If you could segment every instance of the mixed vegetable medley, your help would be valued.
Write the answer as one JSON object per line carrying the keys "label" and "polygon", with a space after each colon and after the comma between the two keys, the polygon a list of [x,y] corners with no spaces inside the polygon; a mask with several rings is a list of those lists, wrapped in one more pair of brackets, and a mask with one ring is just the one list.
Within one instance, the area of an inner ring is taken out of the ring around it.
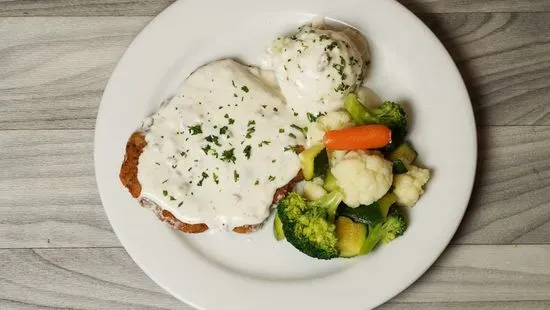
{"label": "mixed vegetable medley", "polygon": [[369,254],[379,245],[388,243],[405,233],[408,224],[405,209],[413,207],[424,192],[424,186],[430,178],[430,171],[414,164],[418,154],[407,138],[407,115],[399,104],[387,101],[375,108],[368,108],[363,105],[356,94],[348,94],[344,102],[344,109],[312,117],[308,135],[310,147],[299,153],[302,172],[305,180],[299,183],[277,206],[274,224],[274,233],[277,240],[286,240],[306,255],[320,259],[331,259],[339,257],[352,257]]}

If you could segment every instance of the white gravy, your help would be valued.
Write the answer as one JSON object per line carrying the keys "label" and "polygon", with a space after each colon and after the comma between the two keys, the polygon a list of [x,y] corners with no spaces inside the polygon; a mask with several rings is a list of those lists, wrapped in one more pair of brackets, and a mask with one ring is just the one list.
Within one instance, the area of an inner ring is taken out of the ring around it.
{"label": "white gravy", "polygon": [[294,113],[286,104],[278,89],[265,82],[268,73],[226,59],[210,63],[196,70],[183,84],[172,99],[168,101],[154,114],[144,121],[147,144],[139,160],[138,178],[142,186],[142,196],[153,200],[180,220],[187,223],[206,223],[210,228],[228,230],[238,226],[263,222],[269,215],[269,211],[275,190],[288,183],[298,172],[300,168],[298,156],[288,147],[306,143],[303,133],[290,125],[299,124]]}

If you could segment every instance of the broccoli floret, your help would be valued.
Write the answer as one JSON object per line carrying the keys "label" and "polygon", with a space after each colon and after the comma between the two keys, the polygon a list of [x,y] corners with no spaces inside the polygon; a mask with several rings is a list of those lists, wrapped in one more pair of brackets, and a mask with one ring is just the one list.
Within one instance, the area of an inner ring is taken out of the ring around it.
{"label": "broccoli floret", "polygon": [[369,232],[364,244],[362,248],[362,253],[366,254],[370,252],[381,242],[385,244],[389,243],[396,238],[404,234],[407,227],[406,219],[399,208],[395,206],[392,206],[389,211],[387,216],[384,222],[376,225],[375,226],[369,225]]}
{"label": "broccoli floret", "polygon": [[377,108],[367,108],[360,102],[356,94],[348,94],[344,102],[344,107],[352,117],[356,124],[360,125],[365,124],[382,124],[392,128],[407,128],[407,115],[403,108],[399,105],[393,102],[387,101]]}
{"label": "broccoli floret", "polygon": [[382,243],[386,244],[392,241],[396,238],[404,234],[407,227],[406,219],[399,208],[395,206],[392,206],[389,211],[385,221],[382,225],[383,230],[384,234],[381,240]]}
{"label": "broccoli floret", "polygon": [[377,108],[366,108],[359,100],[356,94],[348,94],[344,102],[344,106],[354,121],[357,125],[370,124],[380,124],[388,126],[392,131],[392,140],[390,144],[384,148],[384,152],[390,152],[403,142],[407,132],[407,116],[405,111],[401,106],[396,103],[387,101]]}
{"label": "broccoli floret", "polygon": [[335,229],[334,218],[336,210],[342,200],[343,196],[340,192],[334,191],[315,201],[307,202],[297,193],[291,193],[280,202],[277,208],[277,213],[283,225],[284,234],[288,242],[292,244],[295,248],[309,256],[320,259],[331,259],[339,256]]}

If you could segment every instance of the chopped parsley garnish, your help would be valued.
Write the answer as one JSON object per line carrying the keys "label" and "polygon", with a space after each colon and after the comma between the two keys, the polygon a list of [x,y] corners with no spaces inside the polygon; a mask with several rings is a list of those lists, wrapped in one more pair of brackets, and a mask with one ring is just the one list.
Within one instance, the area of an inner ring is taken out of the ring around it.
{"label": "chopped parsley garnish", "polygon": [[295,139],[297,138],[296,135],[292,134],[294,133],[289,133],[288,136]]}
{"label": "chopped parsley garnish", "polygon": [[233,87],[236,87],[236,85],[233,79],[232,82]]}
{"label": "chopped parsley garnish", "polygon": [[282,128],[280,128],[279,131],[279,133],[283,133],[286,131]]}
{"label": "chopped parsley garnish", "polygon": [[243,154],[244,153],[247,159],[249,159],[251,156],[251,147],[252,146],[248,145],[244,148]]}
{"label": "chopped parsley garnish", "polygon": [[178,207],[181,207],[183,205],[183,201],[181,201],[178,205]]}
{"label": "chopped parsley garnish", "polygon": [[236,159],[236,158],[234,154],[234,148],[231,148],[231,149],[223,151],[222,154],[221,159],[222,161],[235,163]]}
{"label": "chopped parsley garnish", "polygon": [[264,109],[268,106],[266,105],[262,105],[262,109],[263,107]]}
{"label": "chopped parsley garnish", "polygon": [[168,179],[167,179],[163,181],[162,184],[164,184],[168,182]]}
{"label": "chopped parsley garnish", "polygon": [[171,166],[174,170],[175,169],[177,168],[177,164],[175,164]]}
{"label": "chopped parsley garnish", "polygon": [[255,185],[259,185],[259,180],[256,180],[254,184]]}
{"label": "chopped parsley garnish", "polygon": [[250,139],[252,137],[252,133],[256,132],[255,131],[255,127],[250,127],[247,129],[247,133],[245,137],[248,139]]}
{"label": "chopped parsley garnish", "polygon": [[202,134],[202,124],[197,124],[199,125],[189,126],[188,127],[189,133],[192,135]]}
{"label": "chopped parsley garnish", "polygon": [[176,199],[172,196],[169,197],[170,201],[175,201]]}
{"label": "chopped parsley garnish", "polygon": [[234,181],[236,182],[238,181],[240,176],[236,170],[234,170],[233,173]]}
{"label": "chopped parsley garnish", "polygon": [[233,94],[235,98],[238,98],[238,95],[235,93]]}
{"label": "chopped parsley garnish", "polygon": [[327,50],[332,51],[336,46],[337,48],[338,44],[336,41],[332,41],[326,48],[325,46],[325,50]]}
{"label": "chopped parsley garnish", "polygon": [[276,159],[274,159],[270,162],[275,163],[276,163]]}
{"label": "chopped parsley garnish", "polygon": [[345,84],[342,82],[336,89],[335,87],[335,91],[336,91],[339,92],[337,91],[343,92],[349,89],[350,87],[349,85]]}
{"label": "chopped parsley garnish", "polygon": [[274,112],[278,112],[278,110],[275,106],[273,109]]}
{"label": "chopped parsley garnish", "polygon": [[228,124],[230,124],[230,125],[235,123],[235,120],[231,118],[228,119]]}
{"label": "chopped parsley garnish", "polygon": [[312,114],[313,113],[308,112],[307,115],[308,120],[313,123],[314,122],[316,121],[317,117]]}
{"label": "chopped parsley garnish", "polygon": [[167,196],[168,195],[168,191],[167,190],[163,190],[163,196]]}
{"label": "chopped parsley garnish", "polygon": [[272,143],[269,141],[264,140],[262,141],[257,145],[260,147],[262,147],[264,145],[268,145]]}
{"label": "chopped parsley garnish", "polygon": [[201,148],[204,152],[205,154],[209,154],[207,153],[211,150],[211,146],[210,145],[206,145],[206,146]]}
{"label": "chopped parsley garnish", "polygon": [[219,131],[221,135],[223,135],[227,133],[228,127],[226,126],[222,126],[224,127],[221,127]]}
{"label": "chopped parsley garnish", "polygon": [[218,146],[221,146],[221,144],[220,144],[218,136],[210,135],[206,137],[205,140],[211,143],[213,143]]}
{"label": "chopped parsley garnish", "polygon": [[331,38],[329,36],[322,34],[324,35],[320,35],[319,39],[321,40],[319,41],[328,40]]}
{"label": "chopped parsley garnish", "polygon": [[229,118],[229,115],[226,113],[224,116],[224,118]]}
{"label": "chopped parsley garnish", "polygon": [[256,124],[255,120],[250,120],[247,125],[248,126],[252,126]]}
{"label": "chopped parsley garnish", "polygon": [[249,88],[247,86],[243,86],[242,85],[241,90],[247,93],[249,92]]}
{"label": "chopped parsley garnish", "polygon": [[159,162],[155,162],[156,165],[160,166],[160,163]]}
{"label": "chopped parsley garnish", "polygon": [[217,174],[215,173],[212,174],[214,182],[217,184],[219,184],[219,178]]}
{"label": "chopped parsley garnish", "polygon": [[308,128],[306,127],[301,127],[294,124],[293,124],[289,126],[291,126],[291,127],[300,131],[301,131],[304,136],[307,137]]}
{"label": "chopped parsley garnish", "polygon": [[269,182],[270,181],[273,181],[277,178],[271,175],[268,177]]}
{"label": "chopped parsley garnish", "polygon": [[302,148],[298,145],[290,146],[290,145],[284,148],[285,153],[287,151],[292,151],[296,153],[297,154],[299,154],[301,149]]}
{"label": "chopped parsley garnish", "polygon": [[198,186],[202,186],[204,180],[208,178],[209,176],[206,172],[202,172],[202,176],[201,180],[197,183]]}

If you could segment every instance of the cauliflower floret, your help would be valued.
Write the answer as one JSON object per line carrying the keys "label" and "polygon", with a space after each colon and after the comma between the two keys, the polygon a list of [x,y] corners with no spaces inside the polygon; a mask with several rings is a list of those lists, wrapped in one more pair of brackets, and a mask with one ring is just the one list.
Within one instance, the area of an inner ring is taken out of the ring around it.
{"label": "cauliflower floret", "polygon": [[392,169],[392,164],[380,156],[362,151],[350,151],[341,160],[332,167],[331,172],[336,177],[338,184],[343,191],[345,196],[343,201],[350,207],[354,208],[360,205],[368,205],[376,201],[386,194],[391,187],[393,178]]}
{"label": "cauliflower floret", "polygon": [[393,183],[394,189],[393,193],[398,197],[398,203],[405,206],[409,207],[413,207],[424,192],[423,187],[426,184],[430,177],[430,172],[428,169],[424,169],[411,165],[409,165],[407,174],[400,174],[395,176]]}
{"label": "cauliflower floret", "polygon": [[306,181],[303,188],[303,195],[306,200],[308,200],[313,201],[319,199],[324,196],[328,192],[322,187],[323,186],[313,182]]}
{"label": "cauliflower floret", "polygon": [[348,112],[341,110],[337,111],[332,111],[325,114],[326,115],[319,116],[315,122],[309,126],[308,131],[308,141],[309,145],[311,145],[322,142],[324,135],[326,131],[347,128],[354,126],[351,117]]}

